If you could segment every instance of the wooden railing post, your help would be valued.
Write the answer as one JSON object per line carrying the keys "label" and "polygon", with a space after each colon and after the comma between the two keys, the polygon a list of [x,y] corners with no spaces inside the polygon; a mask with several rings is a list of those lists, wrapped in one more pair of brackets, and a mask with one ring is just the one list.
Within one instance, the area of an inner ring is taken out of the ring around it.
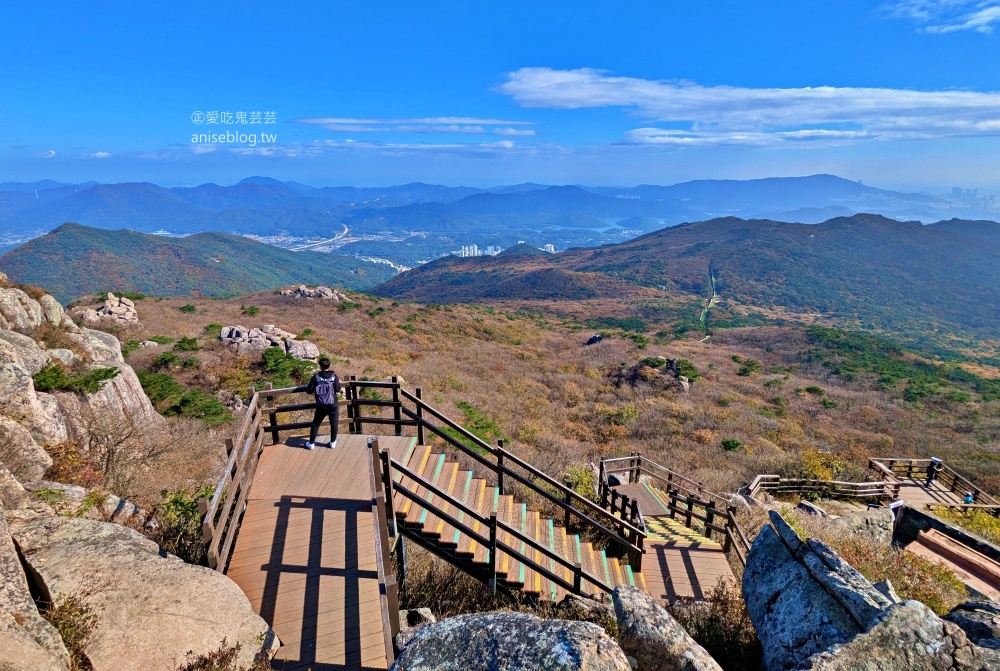
{"label": "wooden railing post", "polygon": [[576,562],[574,566],[574,593],[578,595],[582,593],[582,565],[580,562]]}
{"label": "wooden railing post", "polygon": [[734,512],[732,507],[728,507],[726,514],[726,532],[724,535],[723,548],[724,554],[728,555],[731,550],[732,546],[733,525],[735,524]]}
{"label": "wooden railing post", "polygon": [[490,521],[489,528],[490,534],[489,539],[490,543],[489,548],[489,557],[488,561],[489,569],[489,586],[492,595],[495,595],[497,590],[497,568],[498,564],[497,557],[497,514],[494,510],[490,515]]}
{"label": "wooden railing post", "polygon": [[504,454],[504,439],[498,439],[497,468],[497,485],[499,493],[501,496],[505,494],[504,487],[504,462],[503,458]]}
{"label": "wooden railing post", "polygon": [[608,510],[610,503],[610,488],[605,484],[601,494],[601,507]]}
{"label": "wooden railing post", "polygon": [[418,445],[424,446],[425,442],[424,426],[422,422],[423,416],[423,410],[422,393],[421,388],[415,388],[415,394],[417,401],[416,405],[417,425],[417,431]]}
{"label": "wooden railing post", "polygon": [[213,528],[214,520],[209,519],[208,511],[210,503],[209,499],[205,497],[201,497],[198,501],[198,509],[200,517],[202,521],[202,534],[204,542],[207,544],[211,542],[213,535]]}
{"label": "wooden railing post", "polygon": [[354,399],[354,390],[352,382],[353,376],[348,379],[348,383],[346,388],[345,397],[347,404],[348,432],[352,434],[357,433],[354,419],[357,409]]}
{"label": "wooden railing post", "polygon": [[[565,492],[564,499],[566,506],[565,512],[564,527],[568,530],[570,526],[571,516],[572,497],[570,492]],[[564,485],[569,489],[571,489],[571,482],[567,477],[564,481]]]}
{"label": "wooden railing post", "polygon": [[713,531],[712,527],[715,515],[715,502],[711,499],[705,507],[706,517],[705,528],[706,530],[705,537],[712,541],[712,535]]}
{"label": "wooden railing post", "polygon": [[398,376],[393,375],[391,379],[393,384],[392,395],[395,426],[395,436],[402,436],[402,423],[401,425],[402,416],[400,402],[399,387]]}
{"label": "wooden railing post", "polygon": [[676,519],[675,515],[677,511],[678,497],[678,491],[675,487],[675,489],[668,490],[670,501],[670,519]]}
{"label": "wooden railing post", "polygon": [[[270,394],[265,394],[266,407],[269,412],[268,414],[270,426],[274,427],[278,425],[276,412],[274,412],[275,409],[274,396]],[[270,429],[272,444],[280,444],[280,433],[276,428],[272,428]],[[265,385],[265,391],[273,391],[273,385],[271,382],[267,382]]]}
{"label": "wooden railing post", "polygon": [[620,495],[616,489],[612,489],[611,493],[610,508],[610,512],[613,518],[615,516],[617,509],[617,502]]}
{"label": "wooden railing post", "polygon": [[686,498],[686,513],[685,526],[691,529],[692,521],[692,515],[694,504],[694,499],[689,493]]}
{"label": "wooden railing post", "polygon": [[391,574],[386,576],[385,581],[385,585],[388,613],[390,624],[390,635],[394,645],[395,639],[401,628],[398,589],[397,579]]}
{"label": "wooden railing post", "polygon": [[363,414],[362,407],[358,402],[359,396],[359,392],[357,383],[357,379],[355,375],[350,375],[350,385],[353,391],[352,394],[355,406],[355,411],[354,415],[356,434],[363,434],[363,422],[362,418]]}
{"label": "wooden railing post", "polygon": [[225,446],[227,458],[231,454],[234,447],[233,438],[225,438]]}
{"label": "wooden railing post", "polygon": [[387,512],[387,521],[392,524],[393,529],[395,529],[395,519],[393,498],[394,496],[394,486],[391,469],[390,455],[388,450],[380,449],[379,453],[382,469],[382,479],[385,496]]}

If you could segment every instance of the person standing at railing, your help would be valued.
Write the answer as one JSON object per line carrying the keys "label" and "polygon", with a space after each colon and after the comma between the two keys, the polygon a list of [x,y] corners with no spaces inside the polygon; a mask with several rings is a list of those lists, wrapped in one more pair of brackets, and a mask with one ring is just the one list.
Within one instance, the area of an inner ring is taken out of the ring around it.
{"label": "person standing at railing", "polygon": [[336,373],[330,369],[331,365],[330,359],[326,357],[321,357],[318,362],[320,369],[310,380],[307,387],[307,393],[316,395],[316,407],[310,430],[310,437],[305,447],[310,450],[314,449],[318,432],[324,419],[329,418],[331,427],[330,441],[328,445],[331,449],[336,447],[339,417],[338,397],[342,391],[341,383]]}

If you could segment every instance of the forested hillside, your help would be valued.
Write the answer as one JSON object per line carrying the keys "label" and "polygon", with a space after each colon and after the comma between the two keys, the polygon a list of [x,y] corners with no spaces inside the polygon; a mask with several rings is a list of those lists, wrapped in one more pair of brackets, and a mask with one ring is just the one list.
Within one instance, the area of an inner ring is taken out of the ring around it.
{"label": "forested hillside", "polygon": [[953,220],[925,226],[915,222],[900,222],[872,214],[836,218],[819,225],[790,224],[766,220],[716,219],[657,231],[624,243],[539,257],[518,256],[439,261],[400,275],[378,289],[380,295],[429,302],[464,302],[499,298],[534,299],[532,283],[515,280],[554,269],[578,279],[567,299],[589,292],[590,297],[614,297],[620,289],[607,283],[608,278],[624,281],[636,291],[642,288],[666,295],[680,293],[711,297],[713,277],[720,300],[768,309],[825,316],[851,326],[877,330],[944,329],[1000,336],[1000,225],[994,222]]}
{"label": "forested hillside", "polygon": [[100,291],[133,291],[160,296],[232,296],[294,284],[320,284],[364,291],[381,283],[394,275],[391,267],[333,254],[289,251],[236,236],[219,233],[202,233],[183,238],[154,236],[125,230],[112,231],[65,223],[48,234],[33,240],[0,257],[0,269],[15,281],[43,286],[62,302]]}

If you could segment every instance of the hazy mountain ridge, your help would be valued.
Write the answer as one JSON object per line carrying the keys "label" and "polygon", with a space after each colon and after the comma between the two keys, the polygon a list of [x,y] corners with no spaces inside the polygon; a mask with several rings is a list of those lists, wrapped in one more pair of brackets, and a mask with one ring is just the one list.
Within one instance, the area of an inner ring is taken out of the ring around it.
{"label": "hazy mountain ridge", "polygon": [[[957,204],[932,196],[883,190],[830,175],[752,180],[700,180],[667,186],[645,185],[622,187],[554,186],[530,183],[484,189],[415,183],[384,187],[315,187],[263,177],[251,177],[231,186],[212,184],[167,189],[149,183],[93,184],[68,185],[48,180],[33,183],[11,182],[0,184],[0,229],[54,227],[68,221],[104,228],[126,227],[148,233],[163,229],[179,234],[206,230],[267,235],[286,231],[296,235],[324,234],[345,224],[375,221],[387,230],[407,230],[436,223],[444,230],[478,230],[484,223],[498,228],[510,222],[519,228],[544,226],[556,215],[577,214],[618,221],[636,217],[654,219],[668,225],[726,215],[747,217],[787,215],[804,208],[841,208],[836,215],[864,211],[896,216],[901,213],[927,221],[958,215]],[[220,222],[219,212],[235,213]]]}
{"label": "hazy mountain ridge", "polygon": [[338,255],[310,252],[293,252],[224,233],[206,232],[183,238],[169,238],[125,230],[111,231],[70,224],[66,224],[45,235],[30,241],[0,257],[0,269],[15,281],[44,287],[62,302],[100,291],[133,291],[160,296],[206,296],[215,297],[239,295],[295,284],[319,284],[355,290],[368,290],[390,278],[395,273],[389,266]]}

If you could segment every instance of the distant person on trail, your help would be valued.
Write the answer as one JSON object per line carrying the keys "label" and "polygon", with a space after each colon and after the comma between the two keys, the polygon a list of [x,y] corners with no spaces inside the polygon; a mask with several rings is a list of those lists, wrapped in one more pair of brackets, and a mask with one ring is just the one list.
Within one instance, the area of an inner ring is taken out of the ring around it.
{"label": "distant person on trail", "polygon": [[965,491],[965,495],[963,500],[964,504],[974,504],[975,500],[973,493],[970,491]]}
{"label": "distant person on trail", "polygon": [[318,362],[320,369],[310,380],[307,387],[307,393],[316,395],[316,408],[310,431],[310,437],[305,447],[310,450],[314,449],[319,428],[325,418],[329,417],[331,428],[329,447],[336,448],[339,416],[338,397],[342,390],[341,383],[336,373],[330,369],[331,363],[330,359],[326,357],[321,357]]}

